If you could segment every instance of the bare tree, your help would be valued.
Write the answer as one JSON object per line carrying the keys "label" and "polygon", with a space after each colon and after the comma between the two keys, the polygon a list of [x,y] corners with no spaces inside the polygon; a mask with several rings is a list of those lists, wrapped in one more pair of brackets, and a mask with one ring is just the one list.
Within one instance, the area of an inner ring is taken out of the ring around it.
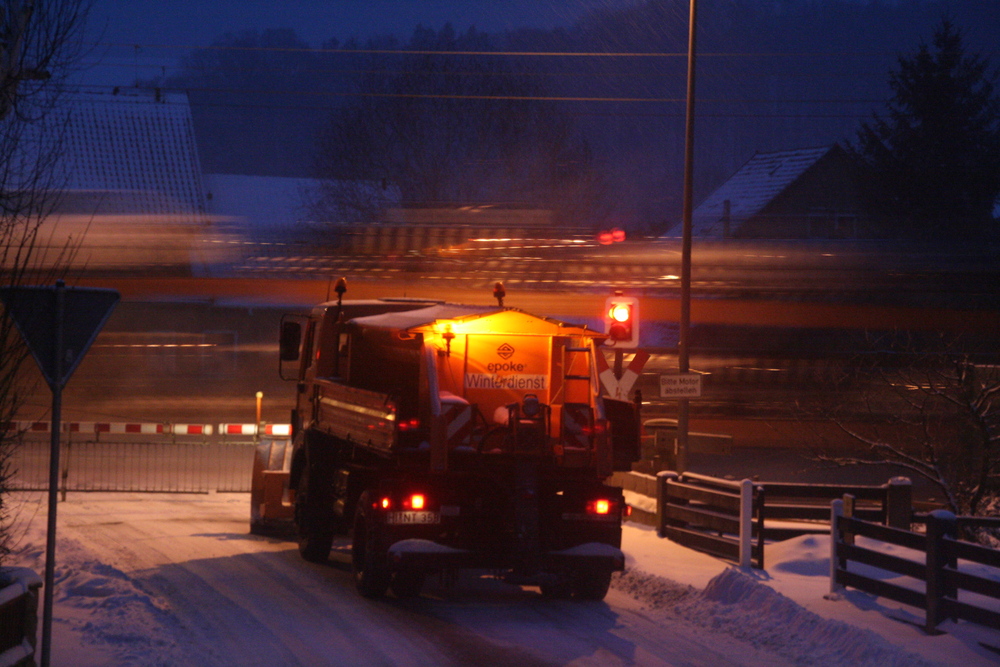
{"label": "bare tree", "polygon": [[844,404],[833,420],[852,442],[861,445],[862,453],[856,455],[824,454],[821,458],[841,465],[894,464],[932,483],[940,492],[953,512],[964,515],[993,515],[1000,511],[1000,364],[994,355],[986,356],[958,350],[956,342],[930,352],[922,351],[911,341],[870,357],[852,383],[861,403]]}
{"label": "bare tree", "polygon": [[[44,272],[32,251],[46,218],[58,201],[58,194],[65,182],[66,173],[58,164],[65,116],[56,113],[66,78],[73,73],[83,51],[82,34],[91,0],[0,0],[0,285],[16,286],[31,282],[48,282],[57,277],[59,262],[47,257]],[[9,428],[20,406],[19,371],[28,354],[9,317],[0,319],[0,563],[8,551],[7,512],[4,503],[7,481],[12,473],[10,460],[17,434]]]}

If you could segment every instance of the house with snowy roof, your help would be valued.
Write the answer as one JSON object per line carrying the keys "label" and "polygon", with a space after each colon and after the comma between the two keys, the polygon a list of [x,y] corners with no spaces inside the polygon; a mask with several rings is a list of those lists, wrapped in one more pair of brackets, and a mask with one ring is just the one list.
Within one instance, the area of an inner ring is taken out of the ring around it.
{"label": "house with snowy roof", "polygon": [[81,94],[70,97],[66,106],[66,129],[61,161],[66,177],[66,188],[76,196],[69,200],[78,204],[88,202],[95,214],[120,213],[156,214],[186,216],[194,222],[205,214],[205,199],[190,108],[186,95],[181,93],[132,92],[113,94]]}
{"label": "house with snowy roof", "polygon": [[832,238],[856,238],[864,235],[865,221],[856,179],[847,152],[838,145],[756,154],[732,176],[702,202],[692,213],[692,236],[698,238],[783,239]]}
{"label": "house with snowy roof", "polygon": [[36,141],[57,155],[52,181],[60,190],[34,247],[35,267],[67,266],[73,271],[205,271],[207,266],[223,261],[207,209],[190,108],[185,94],[131,91],[102,94],[67,94],[57,112],[59,132],[40,135]]}

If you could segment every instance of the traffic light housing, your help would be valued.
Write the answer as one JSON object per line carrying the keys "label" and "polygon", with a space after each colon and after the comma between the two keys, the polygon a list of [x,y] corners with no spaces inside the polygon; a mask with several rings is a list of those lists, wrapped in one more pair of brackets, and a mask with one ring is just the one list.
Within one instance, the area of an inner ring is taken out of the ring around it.
{"label": "traffic light housing", "polygon": [[617,295],[606,299],[604,315],[605,332],[608,336],[605,344],[621,349],[629,349],[639,347],[639,311],[638,298]]}

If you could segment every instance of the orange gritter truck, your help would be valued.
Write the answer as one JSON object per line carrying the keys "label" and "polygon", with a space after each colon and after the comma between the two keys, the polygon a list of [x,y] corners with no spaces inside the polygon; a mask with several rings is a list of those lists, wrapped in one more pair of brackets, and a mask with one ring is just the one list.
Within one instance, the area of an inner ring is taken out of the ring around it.
{"label": "orange gritter truck", "polygon": [[285,518],[293,518],[303,559],[316,562],[328,560],[336,535],[351,535],[351,560],[357,588],[363,596],[417,596],[427,575],[467,568],[490,570],[517,584],[539,586],[543,595],[593,600],[605,597],[613,572],[624,569],[620,527],[626,510],[621,490],[603,483],[614,470],[629,470],[640,453],[639,403],[602,397],[597,361],[607,334],[501,305],[463,305],[415,299],[343,300],[346,283],[338,282],[338,300],[316,305],[309,316],[285,316],[279,343],[283,378],[296,381],[297,393],[290,444],[260,443],[254,469],[250,531],[263,533]]}

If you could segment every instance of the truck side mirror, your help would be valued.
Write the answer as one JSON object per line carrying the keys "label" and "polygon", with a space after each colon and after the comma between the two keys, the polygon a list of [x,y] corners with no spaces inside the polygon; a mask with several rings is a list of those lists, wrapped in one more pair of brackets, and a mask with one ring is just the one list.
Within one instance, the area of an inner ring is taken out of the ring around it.
{"label": "truck side mirror", "polygon": [[296,321],[286,320],[281,323],[279,346],[280,361],[296,361],[300,358],[301,324]]}

